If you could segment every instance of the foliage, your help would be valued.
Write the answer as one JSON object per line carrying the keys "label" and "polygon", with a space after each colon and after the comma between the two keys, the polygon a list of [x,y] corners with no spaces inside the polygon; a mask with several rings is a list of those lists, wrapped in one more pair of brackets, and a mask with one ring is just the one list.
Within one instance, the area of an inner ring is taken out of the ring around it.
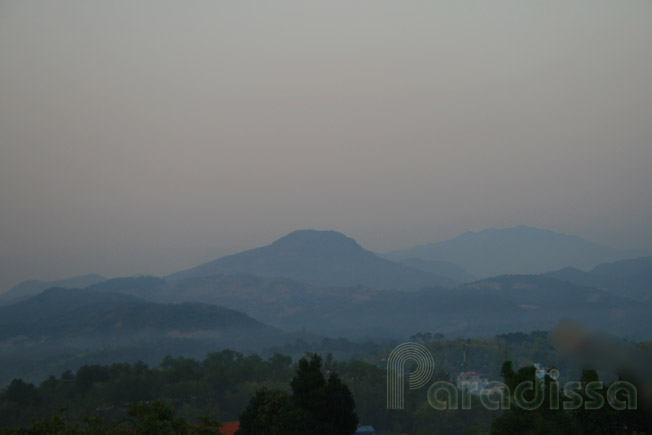
{"label": "foliage", "polygon": [[292,396],[282,391],[262,389],[258,391],[240,417],[241,424],[239,434],[244,435],[266,435],[287,434],[344,435],[354,433],[358,423],[353,396],[347,386],[333,372],[326,381],[322,371],[322,359],[314,353],[309,359],[303,358],[298,363],[295,377],[291,380]]}
{"label": "foliage", "polygon": [[[581,399],[581,405],[575,409],[565,409],[564,404],[569,402],[570,397],[564,393],[563,388],[553,387],[554,380],[547,375],[540,386],[543,393],[543,401],[537,409],[527,410],[515,405],[514,392],[519,384],[530,381],[537,388],[534,366],[522,367],[515,373],[511,361],[503,363],[502,373],[505,383],[511,392],[512,405],[510,409],[494,420],[491,427],[491,435],[514,434],[514,433],[535,435],[552,434],[631,434],[651,430],[645,419],[642,409],[617,411],[607,404],[607,394],[608,386],[591,391],[587,386],[591,383],[597,384],[600,380],[595,370],[583,370],[580,383],[581,387],[577,393]],[[528,390],[524,396],[527,401],[532,401],[535,394],[534,390]],[[591,401],[602,404],[593,409],[585,405]]]}
{"label": "foliage", "polygon": [[[338,382],[345,385],[354,399],[356,414],[361,424],[371,424],[380,433],[449,434],[489,432],[493,418],[498,421],[494,426],[495,434],[505,421],[522,419],[524,426],[538,421],[534,414],[506,412],[503,420],[500,411],[488,411],[473,397],[471,410],[434,411],[427,402],[426,387],[416,390],[405,389],[405,410],[388,410],[386,400],[387,378],[384,358],[396,344],[391,343],[372,345],[364,343],[356,359],[345,360],[327,355],[321,362],[321,374],[317,375],[310,358],[294,365],[291,356],[276,353],[263,358],[257,355],[245,355],[229,350],[210,353],[202,360],[168,356],[156,368],[140,363],[87,364],[74,372],[68,371],[56,376],[50,376],[37,385],[16,378],[0,390],[0,431],[15,428],[29,428],[32,423],[64,426],[69,433],[86,430],[93,424],[94,434],[118,424],[124,430],[136,422],[129,412],[133,403],[161,400],[173,411],[175,419],[184,419],[193,428],[202,427],[211,434],[210,414],[222,421],[236,420],[260,391],[267,391],[259,400],[275,400],[279,408],[296,409],[293,399],[292,379],[298,372],[305,373],[304,380],[295,384],[297,395],[309,397],[312,388],[303,387],[308,384],[322,388],[331,384],[331,396],[337,394]],[[559,368],[561,385],[581,378],[582,372],[559,358],[542,331],[529,334],[518,333],[501,335],[495,338],[445,339],[438,333],[417,335],[433,356],[437,368],[431,381],[449,381],[462,371],[472,370],[484,373],[492,380],[501,379],[501,368],[505,368],[502,377],[508,384],[510,376],[531,376],[502,364],[510,356],[515,366],[523,368],[535,362]],[[619,424],[627,422],[641,432],[652,433],[645,429],[644,416],[630,411],[607,414],[608,410],[603,410],[604,418]],[[354,344],[344,340],[329,339],[323,343],[335,353],[342,349],[349,351]],[[595,414],[578,415],[570,415],[570,421],[596,419],[592,427],[610,428]],[[617,375],[600,372],[600,378],[615,380]],[[649,342],[638,345],[642,349],[652,350]],[[323,402],[323,398],[314,396],[306,400]],[[629,380],[636,385],[644,385],[644,380]],[[638,404],[644,408],[642,393]],[[65,416],[59,412],[62,407],[67,409]],[[299,421],[303,418],[300,412],[294,418]]]}
{"label": "foliage", "polygon": [[221,424],[212,418],[204,416],[200,418],[198,423],[190,424],[184,419],[176,416],[173,410],[163,401],[158,400],[150,402],[137,402],[132,404],[129,410],[127,421],[107,423],[96,417],[85,417],[83,426],[71,422],[67,419],[65,409],[61,410],[49,419],[33,420],[27,428],[13,429],[6,429],[2,432],[7,435],[125,435],[129,434],[150,435],[211,435],[220,434]]}

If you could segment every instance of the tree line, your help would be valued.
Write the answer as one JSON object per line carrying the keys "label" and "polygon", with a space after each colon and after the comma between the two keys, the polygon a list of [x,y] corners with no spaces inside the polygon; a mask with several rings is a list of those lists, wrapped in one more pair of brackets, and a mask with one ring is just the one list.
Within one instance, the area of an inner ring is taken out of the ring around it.
{"label": "tree line", "polygon": [[[373,425],[378,433],[453,434],[509,433],[513,425],[523,424],[536,428],[529,433],[546,433],[550,426],[536,423],[557,419],[561,427],[573,427],[583,434],[579,421],[597,420],[593,427],[609,427],[595,414],[583,415],[583,411],[547,410],[521,411],[516,409],[492,411],[483,406],[477,397],[473,396],[471,409],[434,410],[429,404],[425,390],[405,390],[405,409],[387,410],[387,373],[382,356],[388,354],[387,344],[374,349],[359,359],[339,360],[328,353],[323,359],[312,354],[300,360],[277,352],[265,358],[255,354],[246,355],[229,350],[210,353],[202,360],[168,356],[158,366],[152,367],[142,363],[89,364],[33,384],[17,378],[0,390],[0,429],[10,433],[47,433],[42,431],[22,432],[32,427],[64,427],[70,433],[102,433],[98,430],[129,430],[144,434],[147,427],[174,428],[175,434],[215,430],[219,421],[264,421],[261,409],[275,409],[298,425],[319,422],[309,428],[329,427],[328,415],[352,416],[349,406],[339,410],[330,408],[330,402],[348,403],[346,391],[350,392],[357,423]],[[432,381],[453,381],[460,371],[472,370],[485,372],[492,381],[501,379],[507,384],[517,377],[531,377],[531,365],[533,361],[558,368],[569,379],[581,379],[582,370],[575,372],[557,356],[543,333],[507,334],[493,338],[447,339],[439,334],[420,333],[411,338],[422,343],[431,351],[437,365]],[[641,429],[647,421],[638,413],[616,428],[612,433],[632,433],[633,428]],[[312,379],[303,391],[295,380],[299,372]],[[510,358],[520,369],[512,374],[503,363]],[[267,419],[266,427],[274,428],[274,421]],[[287,432],[288,420],[280,425]],[[621,419],[623,413],[608,416]],[[610,414],[603,410],[604,419]]]}

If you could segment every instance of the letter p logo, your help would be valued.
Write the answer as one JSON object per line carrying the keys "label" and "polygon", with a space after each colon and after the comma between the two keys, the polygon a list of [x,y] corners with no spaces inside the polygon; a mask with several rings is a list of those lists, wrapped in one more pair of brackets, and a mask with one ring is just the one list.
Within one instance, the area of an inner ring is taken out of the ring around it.
{"label": "letter p logo", "polygon": [[406,363],[411,360],[416,363],[416,368],[409,373],[409,389],[417,389],[423,387],[430,381],[434,372],[434,360],[427,348],[420,344],[411,342],[401,344],[393,349],[388,358],[387,363],[387,409],[404,409],[404,374],[406,367]]}

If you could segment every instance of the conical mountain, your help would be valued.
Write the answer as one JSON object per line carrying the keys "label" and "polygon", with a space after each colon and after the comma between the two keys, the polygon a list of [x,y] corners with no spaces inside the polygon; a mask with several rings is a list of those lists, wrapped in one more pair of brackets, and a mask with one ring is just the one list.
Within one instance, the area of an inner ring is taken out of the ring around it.
{"label": "conical mountain", "polygon": [[180,279],[192,277],[202,277],[220,274],[249,274],[267,277],[283,277],[318,286],[352,286],[361,285],[381,289],[414,290],[430,286],[452,286],[457,283],[453,280],[432,274],[381,258],[360,246],[355,240],[335,231],[300,230],[291,233],[266,246],[223,257],[202,265],[170,275],[169,279]]}

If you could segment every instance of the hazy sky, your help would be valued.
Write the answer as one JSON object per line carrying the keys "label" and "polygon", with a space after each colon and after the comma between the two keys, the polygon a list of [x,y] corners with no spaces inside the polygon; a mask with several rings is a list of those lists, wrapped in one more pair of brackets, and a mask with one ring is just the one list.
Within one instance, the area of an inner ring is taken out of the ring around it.
{"label": "hazy sky", "polygon": [[371,250],[382,251],[450,238],[464,231],[525,224],[577,235],[619,248],[652,248],[652,2],[648,0],[444,1],[325,0],[321,1],[48,1],[0,1],[0,291],[24,279],[52,279],[93,272],[112,277],[139,273],[165,274],[227,254],[268,243],[295,229],[308,228],[341,230]]}

